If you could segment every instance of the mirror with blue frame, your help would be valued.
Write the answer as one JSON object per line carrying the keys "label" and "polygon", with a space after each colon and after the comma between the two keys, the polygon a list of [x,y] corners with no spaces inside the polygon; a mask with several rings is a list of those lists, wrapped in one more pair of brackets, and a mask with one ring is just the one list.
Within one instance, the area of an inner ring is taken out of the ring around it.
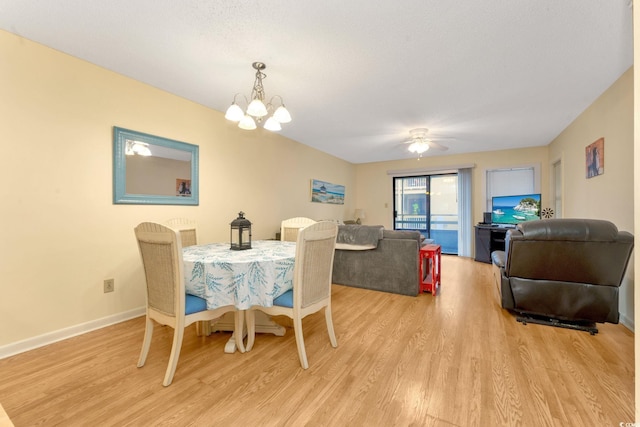
{"label": "mirror with blue frame", "polygon": [[140,204],[199,205],[198,159],[199,146],[118,127],[114,127],[113,142],[113,204]]}

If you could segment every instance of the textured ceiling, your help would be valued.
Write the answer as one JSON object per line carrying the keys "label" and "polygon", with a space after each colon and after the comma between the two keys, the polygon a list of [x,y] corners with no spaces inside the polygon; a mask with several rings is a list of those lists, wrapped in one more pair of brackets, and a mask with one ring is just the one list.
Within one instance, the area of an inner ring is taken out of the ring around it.
{"label": "textured ceiling", "polygon": [[632,65],[632,12],[629,0],[353,0],[281,0],[277,1],[197,0],[0,0],[0,28],[223,112],[238,91],[249,96],[255,74],[250,63],[260,61],[267,63],[264,85],[267,98],[281,94],[294,119],[280,133],[295,140],[354,163],[370,162],[414,157],[401,142],[408,140],[410,128],[427,127],[437,142],[448,147],[448,151],[429,150],[424,156],[546,145]]}

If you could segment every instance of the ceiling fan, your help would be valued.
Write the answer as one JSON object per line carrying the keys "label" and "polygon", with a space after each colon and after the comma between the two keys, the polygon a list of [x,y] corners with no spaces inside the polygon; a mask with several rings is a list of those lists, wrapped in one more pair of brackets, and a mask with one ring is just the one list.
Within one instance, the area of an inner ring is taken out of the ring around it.
{"label": "ceiling fan", "polygon": [[426,128],[417,128],[409,131],[411,139],[405,142],[405,144],[410,144],[408,150],[413,153],[417,153],[421,158],[423,153],[430,149],[435,149],[443,151],[448,150],[448,147],[442,145],[433,141],[433,139],[427,137],[429,130]]}

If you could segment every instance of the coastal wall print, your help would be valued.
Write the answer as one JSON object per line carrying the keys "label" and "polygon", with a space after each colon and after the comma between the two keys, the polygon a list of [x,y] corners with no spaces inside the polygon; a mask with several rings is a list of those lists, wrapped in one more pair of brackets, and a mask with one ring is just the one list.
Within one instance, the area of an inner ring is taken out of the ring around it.
{"label": "coastal wall print", "polygon": [[334,184],[314,179],[311,179],[311,202],[334,204],[344,204],[345,188],[343,185]]}
{"label": "coastal wall print", "polygon": [[586,179],[601,175],[604,173],[604,138],[600,138],[591,144],[586,147]]}

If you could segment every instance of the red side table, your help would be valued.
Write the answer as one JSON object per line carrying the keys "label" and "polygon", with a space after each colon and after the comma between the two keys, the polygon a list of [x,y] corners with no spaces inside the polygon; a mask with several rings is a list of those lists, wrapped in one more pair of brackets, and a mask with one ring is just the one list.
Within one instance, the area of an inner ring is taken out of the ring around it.
{"label": "red side table", "polygon": [[432,295],[436,295],[436,291],[441,285],[441,245],[435,244],[427,244],[421,248],[419,253],[420,269],[420,290],[423,292],[431,292]]}

